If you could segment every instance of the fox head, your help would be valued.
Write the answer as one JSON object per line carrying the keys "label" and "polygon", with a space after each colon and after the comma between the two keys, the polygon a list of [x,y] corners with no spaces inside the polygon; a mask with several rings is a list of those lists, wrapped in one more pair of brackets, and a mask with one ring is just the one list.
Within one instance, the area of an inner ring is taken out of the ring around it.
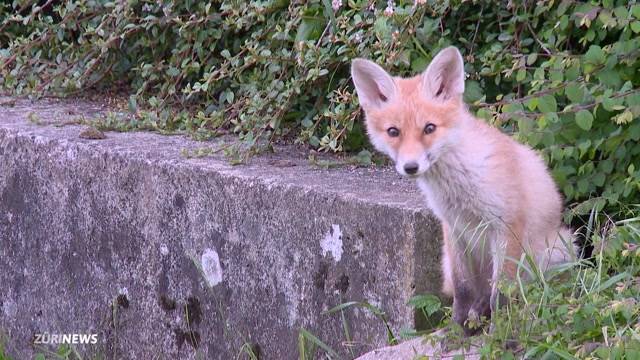
{"label": "fox head", "polygon": [[458,50],[454,47],[448,47],[437,54],[425,71],[421,74],[412,78],[392,77],[381,67],[370,61],[362,59],[356,59],[352,61],[351,73],[360,102],[365,114],[367,131],[373,145],[379,150],[392,158],[399,173],[406,176],[421,176],[449,149],[453,146],[458,128],[468,116],[462,99],[464,88],[464,75],[463,60]]}

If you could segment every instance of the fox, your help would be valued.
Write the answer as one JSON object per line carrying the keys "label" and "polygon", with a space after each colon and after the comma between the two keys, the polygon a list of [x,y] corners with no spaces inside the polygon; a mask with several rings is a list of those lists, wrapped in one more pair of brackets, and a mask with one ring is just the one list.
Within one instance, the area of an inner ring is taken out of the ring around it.
{"label": "fox", "polygon": [[427,206],[442,225],[443,241],[441,259],[443,285],[442,293],[453,298],[453,321],[461,326],[468,337],[480,331],[472,320],[489,319],[501,300],[497,285],[502,278],[514,280],[523,254],[531,255],[541,271],[575,260],[574,234],[562,222],[563,200],[544,160],[532,149],[472,115],[464,101],[465,75],[463,58],[457,47],[448,47],[438,52],[422,74],[407,78],[392,76],[374,62],[359,57],[351,61],[351,75],[364,118],[367,133],[374,148],[390,157],[400,175],[414,179],[425,198]]}

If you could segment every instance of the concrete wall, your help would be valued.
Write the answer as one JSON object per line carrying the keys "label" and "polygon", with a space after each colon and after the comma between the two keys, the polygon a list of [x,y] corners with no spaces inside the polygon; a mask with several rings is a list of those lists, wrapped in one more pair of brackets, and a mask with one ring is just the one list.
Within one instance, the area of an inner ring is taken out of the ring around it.
{"label": "concrete wall", "polygon": [[[414,315],[405,302],[416,292],[437,291],[440,285],[438,224],[424,209],[416,187],[388,170],[364,169],[319,170],[307,165],[302,151],[292,147],[252,160],[249,165],[233,167],[221,158],[186,159],[179,151],[213,144],[195,142],[180,136],[164,136],[148,133],[108,133],[105,140],[80,139],[81,126],[55,126],[79,115],[89,116],[104,109],[94,103],[44,100],[34,103],[22,101],[0,107],[0,332],[6,336],[8,353],[16,359],[28,358],[40,350],[33,343],[35,334],[98,334],[98,344],[75,346],[83,354],[108,358],[235,358],[246,342],[264,359],[297,359],[299,328],[306,328],[347,358],[353,356],[341,342],[346,341],[340,315],[327,315],[322,312],[345,301],[369,301],[385,310],[394,330],[414,326]],[[385,344],[386,335],[382,322],[364,310],[345,310],[356,355]]]}

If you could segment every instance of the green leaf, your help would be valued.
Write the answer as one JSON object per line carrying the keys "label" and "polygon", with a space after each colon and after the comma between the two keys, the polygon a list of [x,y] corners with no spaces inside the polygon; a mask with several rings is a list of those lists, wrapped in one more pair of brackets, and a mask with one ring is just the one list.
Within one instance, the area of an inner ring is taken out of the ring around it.
{"label": "green leaf", "polygon": [[591,129],[593,122],[593,115],[587,110],[580,110],[575,116],[576,122],[579,127],[584,130],[587,131]]}
{"label": "green leaf", "polygon": [[463,97],[465,102],[472,103],[479,100],[483,98],[484,94],[483,90],[477,81],[468,80],[465,85],[465,89]]}
{"label": "green leaf", "polygon": [[597,186],[603,186],[605,181],[606,177],[604,173],[596,173],[593,177],[593,183]]}
{"label": "green leaf", "polygon": [[409,305],[417,309],[423,310],[430,316],[437,312],[441,307],[441,303],[440,299],[436,296],[431,294],[424,294],[422,295],[418,295],[414,296],[408,301],[408,305]]}
{"label": "green leaf", "polygon": [[640,139],[640,122],[635,122],[634,124],[629,127],[627,133],[627,137],[635,141],[639,141]]}
{"label": "green leaf", "polygon": [[324,14],[325,18],[329,17],[328,18],[332,26],[334,32],[337,32],[338,28],[337,26],[335,14],[332,8],[332,6],[331,1],[327,0],[323,0],[324,7]]}
{"label": "green leaf", "polygon": [[391,36],[391,29],[387,22],[388,17],[382,16],[377,18],[374,24],[374,30],[377,36],[383,39],[389,39]]}
{"label": "green leaf", "polygon": [[180,70],[179,70],[175,67],[171,66],[167,71],[167,75],[172,76],[170,77],[175,77],[179,75],[180,74]]}
{"label": "green leaf", "polygon": [[640,33],[640,21],[636,20],[637,21],[633,21],[630,25],[631,30],[635,33]]}
{"label": "green leaf", "polygon": [[[315,336],[305,329],[301,327],[299,335],[299,344],[304,344],[304,340],[308,340],[308,341],[324,350],[330,357],[338,359],[339,355],[330,347]],[[304,349],[304,345],[300,345],[301,348]]]}
{"label": "green leaf", "polygon": [[137,110],[137,105],[136,96],[134,95],[130,95],[128,102],[128,107],[130,112],[135,113]]}
{"label": "green leaf", "polygon": [[362,150],[356,155],[355,159],[359,165],[368,166],[372,164],[372,154],[367,150]]}
{"label": "green leaf", "polygon": [[627,278],[628,276],[629,278],[629,272],[628,274],[626,271],[611,277],[606,281],[602,283],[596,288],[595,292],[600,292]]}
{"label": "green leaf", "polygon": [[580,203],[572,208],[572,211],[577,215],[586,215],[590,213],[595,210],[600,210],[603,205],[603,198],[593,197]]}
{"label": "green leaf", "polygon": [[621,110],[625,108],[623,105],[624,99],[622,98],[617,98],[603,97],[602,102],[602,106],[605,110],[610,111],[614,111]]}
{"label": "green leaf", "polygon": [[323,30],[326,23],[324,18],[317,17],[313,17],[305,16],[302,21],[297,31],[295,40],[297,42],[309,40],[317,40],[320,36]]}
{"label": "green leaf", "polygon": [[601,161],[599,165],[599,166],[603,172],[608,174],[612,172],[614,165],[612,160],[610,159],[606,159],[602,161]]}
{"label": "green leaf", "polygon": [[498,40],[502,42],[510,41],[513,37],[511,34],[507,33],[502,33],[498,36]]}
{"label": "green leaf", "polygon": [[591,45],[588,51],[587,52],[584,56],[585,61],[591,64],[595,65],[599,65],[604,64],[606,59],[603,51],[601,47],[597,45]]}
{"label": "green leaf", "polygon": [[305,117],[302,121],[301,123],[303,127],[308,128],[309,128],[314,125],[313,121],[309,118]]}
{"label": "green leaf", "polygon": [[227,91],[226,94],[226,101],[230,104],[232,104],[234,99],[234,95],[233,91]]}
{"label": "green leaf", "polygon": [[588,150],[591,146],[591,140],[587,139],[582,141],[577,145],[577,146],[580,152],[580,157],[584,156],[584,155]]}
{"label": "green leaf", "polygon": [[613,18],[612,14],[610,11],[604,10],[602,11],[601,11],[599,16],[598,18],[603,24],[604,29],[608,28],[613,28],[616,26],[617,22],[615,18]]}
{"label": "green leaf", "polygon": [[540,97],[538,101],[538,107],[539,111],[545,113],[552,112],[556,112],[557,110],[557,103],[555,97],[552,95],[545,95],[541,97]]}
{"label": "green leaf", "polygon": [[598,73],[598,78],[600,82],[608,88],[619,88],[622,84],[622,82],[619,74],[616,70],[607,69]]}
{"label": "green leaf", "polygon": [[583,178],[578,180],[577,185],[578,192],[581,194],[586,194],[589,188],[589,182],[588,180]]}
{"label": "green leaf", "polygon": [[584,92],[580,86],[580,85],[572,83],[572,84],[568,85],[565,90],[565,94],[570,101],[577,104],[582,103],[584,99]]}
{"label": "green leaf", "polygon": [[574,189],[573,188],[570,184],[566,184],[563,188],[563,192],[567,198],[568,200],[572,199],[574,193]]}

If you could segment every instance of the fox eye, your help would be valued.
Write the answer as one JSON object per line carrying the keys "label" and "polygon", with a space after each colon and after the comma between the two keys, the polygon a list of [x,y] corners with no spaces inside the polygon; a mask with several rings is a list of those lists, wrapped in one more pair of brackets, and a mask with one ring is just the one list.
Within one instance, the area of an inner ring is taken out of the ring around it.
{"label": "fox eye", "polygon": [[400,133],[400,130],[395,127],[391,127],[387,129],[387,132],[390,137],[398,137]]}
{"label": "fox eye", "polygon": [[436,125],[431,123],[430,123],[425,126],[424,131],[425,134],[429,134],[433,133],[436,129]]}

